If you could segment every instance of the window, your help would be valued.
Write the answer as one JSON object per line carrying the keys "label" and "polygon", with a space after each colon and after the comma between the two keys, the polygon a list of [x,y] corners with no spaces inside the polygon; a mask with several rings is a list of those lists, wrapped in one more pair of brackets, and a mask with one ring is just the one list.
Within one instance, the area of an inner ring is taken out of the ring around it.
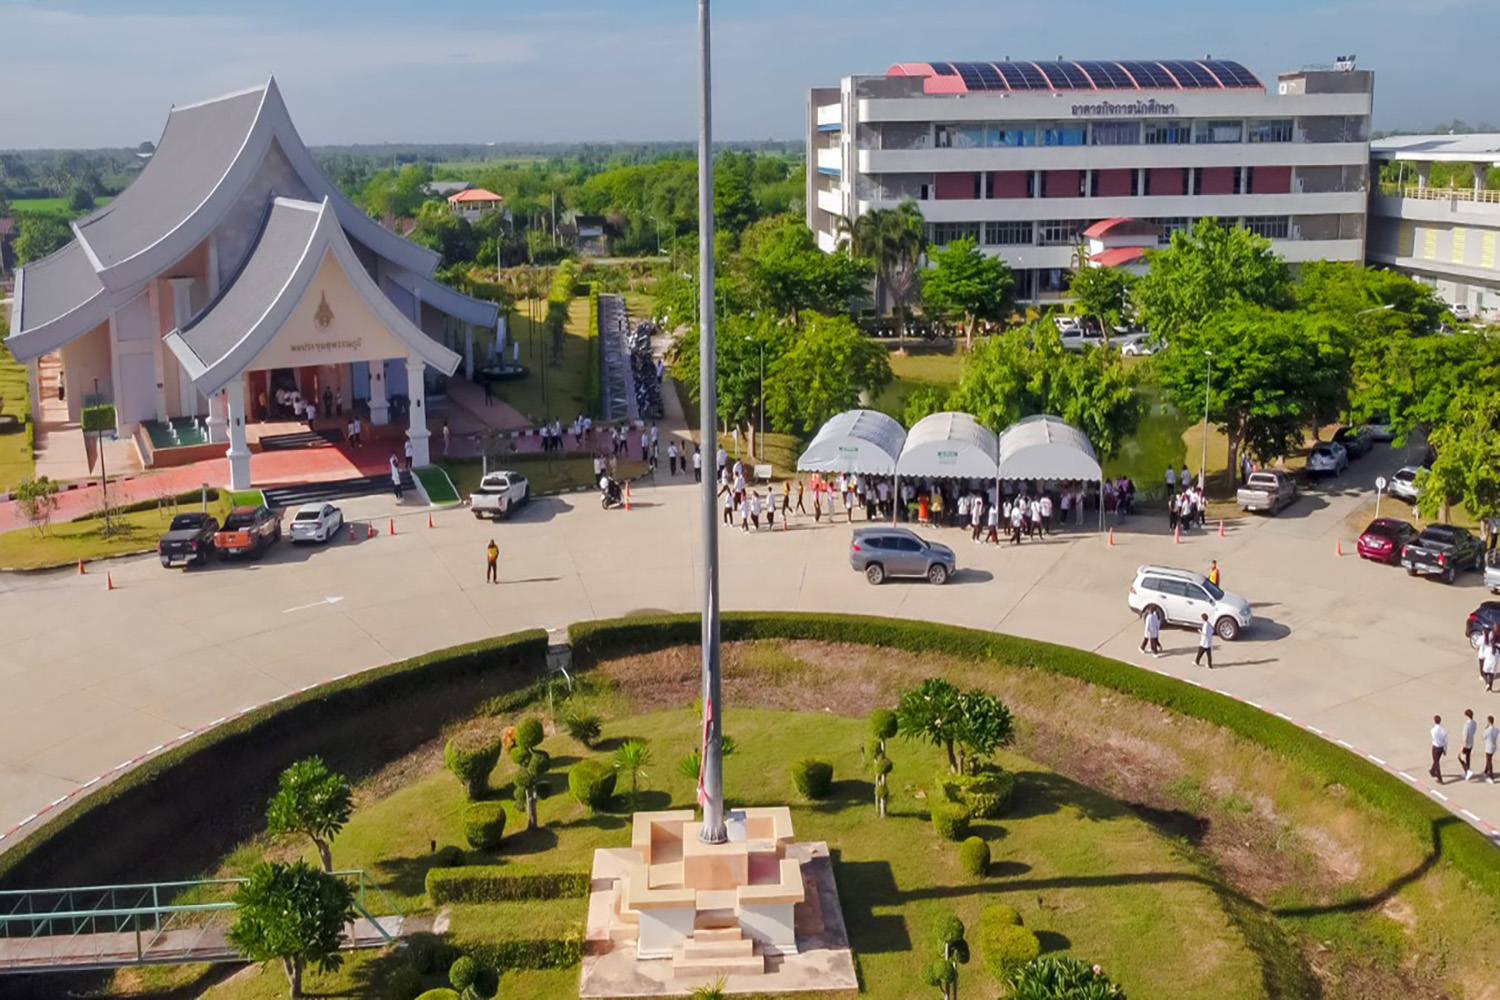
{"label": "window", "polygon": [[1033,147],[1036,143],[1036,134],[1033,128],[1001,124],[988,126],[985,133],[986,145],[993,148]]}
{"label": "window", "polygon": [[1088,224],[1083,220],[1048,220],[1037,223],[1040,245],[1045,246],[1071,245],[1079,241],[1081,232]]}
{"label": "window", "polygon": [[943,246],[957,239],[968,238],[978,241],[980,234],[980,228],[978,223],[933,223],[931,227],[930,242],[938,246]]}
{"label": "window", "polygon": [[1248,131],[1248,138],[1251,143],[1277,143],[1292,142],[1294,137],[1294,122],[1290,119],[1273,119],[1269,120],[1251,120]]}
{"label": "window", "polygon": [[1152,220],[1162,229],[1162,234],[1159,240],[1159,245],[1163,246],[1170,245],[1172,233],[1180,231],[1187,232],[1191,227],[1191,221],[1185,217],[1169,217]]}
{"label": "window", "polygon": [[1091,144],[1095,146],[1120,146],[1141,144],[1141,126],[1139,122],[1127,121],[1109,121],[1107,122],[1096,122],[1091,125]]}
{"label": "window", "polygon": [[936,125],[934,135],[936,148],[981,148],[985,143],[985,126],[978,124],[960,124],[947,123]]}
{"label": "window", "polygon": [[1288,239],[1290,235],[1290,219],[1286,216],[1261,216],[1257,217],[1247,217],[1242,220],[1243,227],[1255,235],[1270,239]]}
{"label": "window", "polygon": [[1034,237],[1034,227],[1031,221],[1010,221],[1008,222],[989,222],[984,225],[984,244],[991,246],[1032,245]]}
{"label": "window", "polygon": [[1199,121],[1195,139],[1196,143],[1238,143],[1243,141],[1243,123],[1239,121],[1221,120],[1223,121]]}
{"label": "window", "polygon": [[1191,123],[1180,121],[1148,121],[1145,126],[1145,144],[1154,145],[1191,144]]}
{"label": "window", "polygon": [[1041,132],[1043,146],[1082,146],[1086,144],[1086,135],[1087,129],[1082,125],[1057,125],[1052,127],[1043,128]]}

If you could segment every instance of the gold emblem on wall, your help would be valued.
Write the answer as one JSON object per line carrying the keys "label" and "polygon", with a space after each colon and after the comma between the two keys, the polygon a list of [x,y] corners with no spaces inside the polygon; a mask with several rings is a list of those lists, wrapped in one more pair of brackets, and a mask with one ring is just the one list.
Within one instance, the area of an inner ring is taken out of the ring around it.
{"label": "gold emblem on wall", "polygon": [[326,293],[320,293],[320,303],[315,313],[314,318],[316,326],[320,329],[325,329],[330,326],[334,318],[334,314],[326,299]]}

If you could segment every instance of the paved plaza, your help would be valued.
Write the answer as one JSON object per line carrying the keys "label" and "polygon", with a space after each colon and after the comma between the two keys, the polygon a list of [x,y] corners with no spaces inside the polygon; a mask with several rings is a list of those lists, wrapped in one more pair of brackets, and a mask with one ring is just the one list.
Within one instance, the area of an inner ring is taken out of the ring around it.
{"label": "paved plaza", "polygon": [[[380,496],[344,503],[348,518],[375,521],[379,537],[306,549],[282,543],[264,561],[166,571],[150,556],[96,564],[85,577],[72,572],[0,576],[0,833],[121,764],[224,717],[311,684],[437,648],[530,627],[558,628],[579,620],[698,608],[699,495],[689,479],[638,484],[630,511],[602,511],[594,494],[538,499],[511,522],[491,525],[460,509],[437,513],[429,530],[426,509]],[[956,549],[961,573],[945,588],[903,581],[873,588],[847,566],[848,525],[800,518],[790,531],[722,532],[724,608],[854,612],[944,622],[1064,643],[1210,684],[1328,733],[1427,785],[1429,716],[1440,711],[1455,735],[1465,706],[1482,717],[1500,704],[1482,691],[1462,629],[1464,617],[1485,595],[1474,573],[1450,588],[1356,559],[1345,518],[1370,498],[1363,486],[1402,461],[1383,445],[1341,480],[1304,498],[1280,517],[1231,521],[1223,540],[1213,531],[1191,533],[1176,547],[1161,518],[1136,518],[1117,529],[1115,547],[1083,528],[1016,548],[975,546],[956,528],[936,533]],[[1252,601],[1258,622],[1243,640],[1218,647],[1213,674],[1192,667],[1193,633],[1170,629],[1162,636],[1169,655],[1154,661],[1137,654],[1141,626],[1124,601],[1135,566],[1148,561],[1201,569],[1218,558],[1226,587]],[[1449,782],[1442,792],[1462,815],[1500,824],[1500,787]],[[493,536],[501,548],[501,585],[484,583],[484,547]],[[106,567],[117,589],[104,590]]]}

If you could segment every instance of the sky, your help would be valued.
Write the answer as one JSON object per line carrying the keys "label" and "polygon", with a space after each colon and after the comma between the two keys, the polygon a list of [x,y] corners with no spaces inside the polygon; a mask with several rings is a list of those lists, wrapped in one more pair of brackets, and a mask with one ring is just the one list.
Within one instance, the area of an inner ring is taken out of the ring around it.
{"label": "sky", "polygon": [[[419,0],[0,0],[0,40],[7,94],[0,101],[0,148],[125,146],[159,137],[168,109],[276,79],[305,141],[311,144],[402,142],[499,142],[685,140],[696,136],[696,0]],[[1500,3],[1488,0],[1140,0],[715,0],[715,137],[721,139],[797,139],[803,132],[808,87],[834,85],[846,74],[881,74],[892,62],[1021,58],[1235,58],[1272,83],[1277,73],[1355,53],[1361,68],[1376,71],[1375,129],[1426,128],[1453,120],[1500,122],[1500,107],[1488,60],[1455,40],[1500,37]]]}

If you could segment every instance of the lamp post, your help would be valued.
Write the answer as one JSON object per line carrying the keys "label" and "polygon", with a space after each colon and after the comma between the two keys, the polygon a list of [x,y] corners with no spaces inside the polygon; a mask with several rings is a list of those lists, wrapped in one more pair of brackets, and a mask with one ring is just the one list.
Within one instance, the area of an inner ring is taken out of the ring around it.
{"label": "lamp post", "polygon": [[1208,439],[1208,424],[1211,384],[1211,365],[1213,352],[1205,349],[1206,367],[1206,375],[1202,454],[1200,462],[1200,482],[1206,490],[1206,462]]}
{"label": "lamp post", "polygon": [[[717,481],[706,474],[701,483],[701,505],[703,556],[702,673],[703,728],[698,800],[704,814],[698,838],[709,845],[727,842],[722,781],[722,720],[720,646],[718,528],[716,517]],[[698,0],[699,86],[699,213],[700,427],[710,434],[717,425],[714,272],[714,248],[710,0]]]}

